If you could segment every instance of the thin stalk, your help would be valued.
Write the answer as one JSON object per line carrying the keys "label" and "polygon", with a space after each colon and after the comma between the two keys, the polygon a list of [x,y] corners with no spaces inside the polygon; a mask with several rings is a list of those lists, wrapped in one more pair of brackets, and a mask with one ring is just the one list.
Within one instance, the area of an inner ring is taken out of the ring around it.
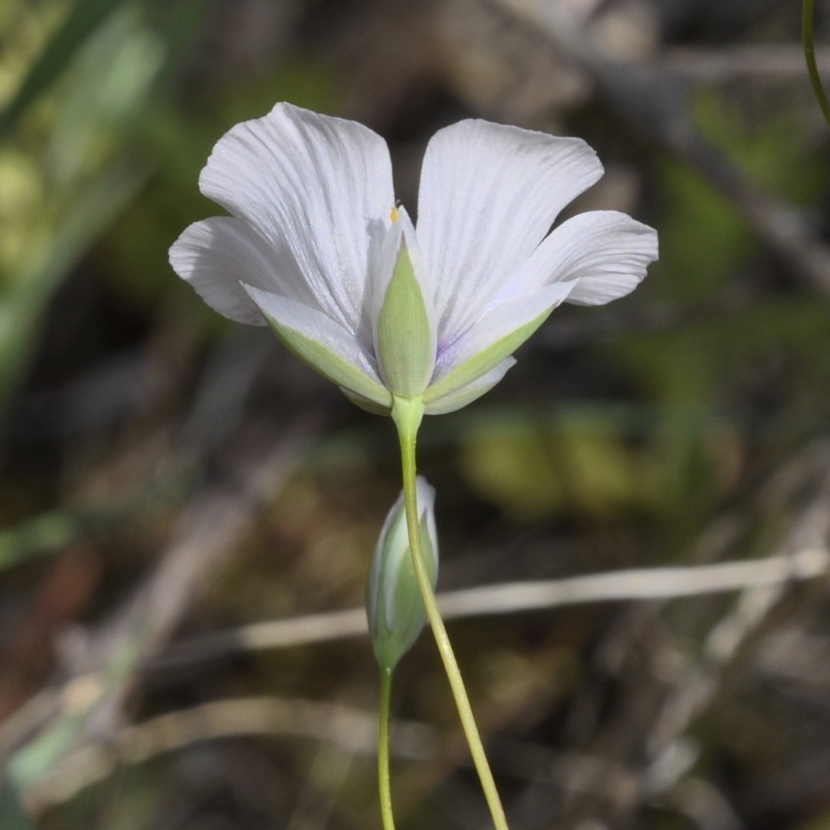
{"label": "thin stalk", "polygon": [[390,727],[391,692],[392,688],[393,668],[381,668],[381,679],[379,709],[378,758],[378,776],[381,816],[384,830],[395,830],[393,811],[392,806],[389,763],[390,759],[390,741],[389,737]]}
{"label": "thin stalk", "polygon": [[810,79],[814,92],[828,127],[830,127],[830,104],[824,90],[817,65],[814,47],[814,14],[815,0],[804,0],[802,10],[802,32],[804,53]]}
{"label": "thin stalk", "polygon": [[424,409],[422,401],[398,398],[393,398],[392,417],[398,429],[401,451],[405,511],[411,552],[414,569],[425,608],[449,682],[472,758],[478,774],[495,828],[499,830],[509,830],[504,811],[476,724],[464,683],[449,638],[441,616],[423,556],[418,515],[416,487],[416,439]]}

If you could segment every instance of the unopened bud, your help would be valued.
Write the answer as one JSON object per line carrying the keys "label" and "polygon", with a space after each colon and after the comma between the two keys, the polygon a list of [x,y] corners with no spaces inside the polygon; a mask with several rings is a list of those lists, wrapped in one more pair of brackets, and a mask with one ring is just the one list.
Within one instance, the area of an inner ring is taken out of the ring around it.
{"label": "unopened bud", "polygon": [[[426,621],[426,614],[418,584],[411,555],[402,493],[388,515],[383,527],[374,553],[367,586],[366,602],[369,627],[376,656],[382,668],[391,670],[416,641]],[[438,548],[434,512],[435,490],[419,475],[416,485],[418,512],[423,557],[433,588],[437,580],[438,564]]]}

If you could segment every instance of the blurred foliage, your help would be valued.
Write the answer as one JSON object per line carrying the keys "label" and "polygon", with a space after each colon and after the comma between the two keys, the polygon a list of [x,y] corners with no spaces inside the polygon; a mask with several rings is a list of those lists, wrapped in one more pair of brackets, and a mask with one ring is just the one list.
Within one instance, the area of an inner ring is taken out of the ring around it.
{"label": "blurred foliage", "polygon": [[20,803],[18,795],[4,776],[0,790],[0,822],[5,830],[32,830],[34,825],[24,811]]}
{"label": "blurred foliage", "polygon": [[[477,113],[475,100],[499,101],[499,95],[464,96],[475,84],[519,90],[521,80],[496,78],[498,67],[522,62],[516,54],[494,56],[504,44],[556,81],[555,60],[499,25],[464,28],[483,42],[449,41],[443,17],[418,4],[244,3],[197,0],[4,0],[0,9],[0,404],[9,421],[0,484],[0,569],[0,621],[9,631],[0,641],[0,708],[4,716],[46,684],[59,662],[54,643],[80,622],[95,627],[144,579],[176,524],[183,500],[223,474],[240,441],[274,429],[273,412],[324,414],[338,433],[294,479],[194,605],[188,625],[198,630],[357,604],[376,531],[399,487],[389,424],[341,406],[281,351],[262,352],[221,441],[187,444],[188,427],[205,409],[209,420],[233,393],[215,377],[244,375],[232,361],[236,328],[205,307],[169,269],[166,250],[185,226],[218,210],[198,193],[198,174],[217,138],[235,122],[264,114],[278,100],[359,117],[389,136],[401,181],[413,181],[426,139],[438,125]],[[745,304],[656,331],[628,329],[608,340],[552,354],[530,343],[507,379],[471,410],[424,426],[424,472],[437,484],[444,576],[452,585],[684,560],[701,532],[727,508],[744,507],[764,479],[830,424],[830,303],[809,293],[766,251],[730,203],[682,161],[643,147],[621,131],[611,149],[634,170],[635,185],[624,208],[659,228],[662,258],[633,297],[612,306],[621,313],[658,302],[685,309],[737,286],[748,295]],[[332,826],[370,826],[375,820],[372,764],[364,758],[332,758],[306,743],[237,740],[217,748],[197,746],[126,769],[38,816],[38,825],[56,830],[326,826],[314,809],[344,813]],[[484,722],[553,748],[571,739],[586,719],[601,725],[616,712],[619,678],[605,682],[589,651],[621,619],[610,611],[592,609],[531,621],[456,624]],[[830,176],[824,134],[818,138],[797,94],[701,84],[693,97],[693,124],[758,185],[807,210],[820,228]],[[267,693],[371,704],[374,673],[365,645],[341,643],[202,666],[152,685],[126,714],[137,718],[224,696]],[[31,788],[48,777],[78,734],[101,714],[88,699],[24,744],[10,765],[16,784]],[[454,724],[427,642],[402,666],[401,715]],[[125,396],[120,374],[109,382],[126,401],[111,419],[66,427],[62,417],[85,388],[87,414],[107,402],[83,372],[126,356],[139,391]],[[53,597],[68,594],[60,564],[78,544],[88,544],[103,563],[75,607],[57,616]],[[738,792],[729,764],[759,778],[768,760],[762,751],[738,759],[718,736],[702,734],[702,768]],[[530,126],[563,131],[591,85],[583,79],[574,99],[551,93],[526,119]],[[654,641],[676,626],[678,641],[693,653],[716,604],[688,618],[674,616]],[[17,796],[7,785],[0,796],[0,829],[28,830]],[[134,643],[126,643],[107,682],[130,674]],[[654,675],[673,672],[662,650],[641,659]],[[523,97],[516,93],[493,118],[519,119]],[[444,823],[426,809],[403,820],[413,827]],[[413,773],[400,788],[430,798],[433,791]],[[559,309],[549,326],[599,312]],[[795,825],[823,827],[828,821],[818,805],[814,819]],[[643,818],[642,827],[674,822],[674,815]],[[52,431],[24,439],[29,420]],[[215,818],[242,802],[236,821]],[[526,95],[546,84],[528,75]],[[549,113],[549,100],[571,102]]]}
{"label": "blurred foliage", "polygon": [[664,511],[667,492],[662,482],[668,471],[661,469],[662,456],[632,445],[625,439],[643,418],[635,411],[620,412],[620,407],[599,407],[559,411],[547,416],[514,414],[509,420],[489,418],[471,426],[464,442],[461,457],[462,468],[470,481],[484,494],[520,520],[527,522],[537,521],[547,516],[577,513],[598,520],[613,520],[630,513]]}
{"label": "blurred foliage", "polygon": [[[20,118],[61,74],[59,88],[53,97],[41,99],[13,140],[0,147],[0,399],[7,399],[30,356],[43,310],[61,281],[101,232],[136,194],[147,174],[146,164],[123,150],[125,135],[140,113],[164,59],[163,45],[143,21],[139,6],[127,4],[114,13],[114,3],[69,4],[65,25],[59,28],[28,75],[20,74],[20,92],[5,111],[9,126]],[[22,28],[33,25],[40,14],[56,15],[56,4],[35,5],[19,4]]]}
{"label": "blurred foliage", "polygon": [[[749,437],[774,431],[771,412],[746,410],[747,404],[722,385],[758,367],[773,365],[782,354],[798,362],[789,395],[816,397],[814,391],[830,388],[830,363],[826,346],[830,323],[830,309],[807,298],[785,293],[759,301],[742,314],[658,335],[636,335],[620,338],[605,353],[605,360],[618,364],[639,387],[644,397],[637,410],[620,419],[619,406],[598,404],[572,413],[566,409],[540,419],[517,414],[506,424],[492,418],[470,432],[463,444],[462,465],[471,483],[486,497],[526,522],[575,511],[600,520],[616,520],[630,512],[663,515],[668,527],[684,526],[681,538],[735,485]],[[644,289],[668,301],[687,302],[700,299],[757,267],[758,244],[734,208],[694,171],[675,160],[661,160],[662,209],[659,224],[661,257]],[[749,113],[711,89],[699,95],[695,112],[699,127],[760,185],[800,203],[810,203],[824,190],[829,164],[794,127],[798,112]],[[818,428],[830,402],[824,400],[800,429],[802,439]]]}

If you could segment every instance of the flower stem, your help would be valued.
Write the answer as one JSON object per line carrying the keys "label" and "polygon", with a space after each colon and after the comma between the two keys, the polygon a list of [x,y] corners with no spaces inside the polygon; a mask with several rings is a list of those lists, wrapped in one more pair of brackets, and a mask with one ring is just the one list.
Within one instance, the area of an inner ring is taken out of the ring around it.
{"label": "flower stem", "polygon": [[378,776],[381,816],[384,830],[395,830],[391,795],[389,757],[390,744],[389,735],[392,681],[393,677],[393,669],[385,667],[381,669],[381,676],[379,712],[378,753]]}
{"label": "flower stem", "polygon": [[803,0],[802,15],[802,28],[803,46],[809,77],[816,97],[826,122],[830,128],[830,106],[822,84],[815,57],[813,28],[814,30],[814,14],[815,0]]}
{"label": "flower stem", "polygon": [[450,685],[471,755],[479,777],[494,825],[499,830],[509,830],[505,815],[476,724],[461,674],[437,604],[423,556],[418,516],[416,486],[416,437],[424,412],[422,399],[408,399],[393,397],[392,417],[398,429],[401,451],[405,512],[413,565],[426,611]]}

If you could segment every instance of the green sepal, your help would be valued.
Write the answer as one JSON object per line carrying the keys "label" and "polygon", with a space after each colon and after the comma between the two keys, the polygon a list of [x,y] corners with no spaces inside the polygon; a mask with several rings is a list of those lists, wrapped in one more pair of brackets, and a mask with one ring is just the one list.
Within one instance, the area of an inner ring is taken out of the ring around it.
{"label": "green sepal", "polygon": [[372,414],[384,416],[391,416],[391,408],[377,403],[374,401],[364,397],[345,387],[341,386],[340,390],[348,399],[358,407]]}
{"label": "green sepal", "polygon": [[392,396],[388,390],[359,369],[318,342],[277,321],[263,312],[270,327],[277,337],[289,351],[319,373],[342,388],[383,407],[391,408]]}
{"label": "green sepal", "polygon": [[396,263],[377,320],[375,336],[376,351],[381,375],[392,394],[409,398],[419,396],[423,391],[433,370],[435,357],[435,335],[421,287],[417,279],[405,241],[402,239]]}
{"label": "green sepal", "polygon": [[514,330],[452,370],[437,382],[429,386],[423,394],[423,403],[428,404],[471,383],[492,369],[524,343],[544,322],[553,310],[553,305],[528,323]]}
{"label": "green sepal", "polygon": [[466,406],[488,392],[500,381],[503,376],[516,362],[514,358],[506,358],[510,365],[505,368],[505,372],[489,378],[487,382],[482,382],[483,375],[470,384],[460,387],[444,397],[438,398],[425,406],[424,413],[428,415],[437,415],[453,412]]}

